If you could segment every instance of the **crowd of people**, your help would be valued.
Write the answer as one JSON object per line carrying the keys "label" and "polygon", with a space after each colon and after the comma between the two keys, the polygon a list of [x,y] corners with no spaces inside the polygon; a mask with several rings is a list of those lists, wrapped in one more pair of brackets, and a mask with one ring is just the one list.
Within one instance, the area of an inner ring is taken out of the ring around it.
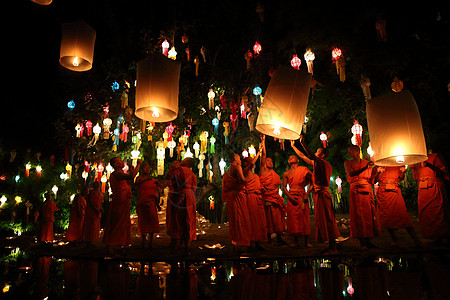
{"label": "crowd of people", "polygon": [[[272,236],[276,235],[276,244],[302,248],[312,248],[310,241],[311,232],[309,198],[312,192],[315,223],[315,241],[329,245],[321,253],[328,255],[338,253],[337,243],[349,239],[341,236],[337,225],[332,197],[329,190],[332,167],[327,159],[327,148],[321,147],[314,152],[309,149],[301,135],[299,141],[303,151],[299,150],[291,140],[291,146],[295,154],[288,158],[289,169],[280,176],[273,169],[273,161],[266,153],[265,136],[261,135],[260,151],[253,157],[247,157],[242,160],[235,152],[229,158],[230,166],[224,174],[222,180],[222,199],[225,203],[229,226],[229,236],[236,252],[265,250],[260,243],[272,243]],[[109,254],[117,255],[117,249],[131,244],[130,204],[132,193],[130,183],[134,181],[138,191],[136,210],[138,218],[138,231],[142,238],[142,247],[152,248],[153,235],[160,231],[158,216],[159,200],[164,188],[169,187],[166,214],[166,230],[171,239],[169,247],[173,252],[182,247],[188,254],[190,242],[196,239],[196,197],[197,179],[192,170],[195,160],[191,158],[173,162],[163,180],[158,180],[150,176],[151,167],[140,160],[125,173],[123,160],[116,156],[109,162],[114,169],[110,176],[112,197],[105,220],[103,243],[107,245]],[[404,228],[416,246],[422,246],[408,213],[398,182],[405,177],[406,166],[382,167],[361,158],[359,146],[349,146],[348,151],[349,158],[344,165],[350,187],[349,192],[350,237],[358,239],[362,250],[377,247],[371,240],[384,229],[388,231],[394,246],[398,241],[396,230]],[[450,209],[444,183],[450,179],[442,156],[435,154],[429,154],[427,161],[409,166],[418,184],[418,201],[419,223],[422,236],[440,243],[447,243],[450,236]],[[100,224],[103,198],[100,182],[95,181],[91,189],[83,188],[73,199],[70,213],[69,224],[65,237],[72,244],[84,243],[88,247],[99,241]],[[46,193],[40,217],[40,227],[39,242],[53,242],[53,214],[58,210],[50,193]],[[255,165],[260,158],[259,174],[254,173]],[[287,199],[287,205],[279,192],[280,186]],[[373,189],[374,182],[379,184],[375,190],[376,204]],[[290,237],[287,243],[283,238],[284,232]],[[299,165],[301,159],[308,167]]]}

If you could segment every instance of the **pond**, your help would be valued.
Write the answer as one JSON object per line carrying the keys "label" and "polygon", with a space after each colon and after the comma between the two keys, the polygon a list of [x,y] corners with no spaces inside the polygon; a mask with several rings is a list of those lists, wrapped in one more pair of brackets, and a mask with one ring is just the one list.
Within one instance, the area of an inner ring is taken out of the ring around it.
{"label": "pond", "polygon": [[331,259],[242,259],[233,261],[209,259],[202,261],[171,260],[166,262],[148,261],[84,260],[74,260],[32,255],[17,248],[4,248],[0,266],[0,285],[2,299],[259,299],[408,299],[450,299],[450,256],[444,253],[413,254],[406,257],[340,257]]}

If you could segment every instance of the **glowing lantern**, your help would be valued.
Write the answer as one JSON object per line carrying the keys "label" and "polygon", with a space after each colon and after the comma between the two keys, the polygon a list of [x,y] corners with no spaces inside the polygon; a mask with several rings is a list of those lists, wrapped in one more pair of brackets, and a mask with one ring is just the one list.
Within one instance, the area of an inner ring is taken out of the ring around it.
{"label": "glowing lantern", "polygon": [[100,181],[101,181],[101,189],[102,193],[105,193],[106,189],[106,183],[108,179],[107,179],[106,175],[103,175]]}
{"label": "glowing lantern", "polygon": [[39,164],[36,168],[36,172],[37,178],[38,180],[41,176],[42,172],[42,168]]}
{"label": "glowing lantern", "polygon": [[207,95],[208,96],[209,104],[209,108],[210,110],[214,109],[214,102],[215,94],[213,90],[214,89],[210,89]]}
{"label": "glowing lantern", "polygon": [[327,135],[322,131],[319,137],[323,144],[323,148],[326,148],[327,144]]}
{"label": "glowing lantern", "polygon": [[215,154],[215,145],[214,145],[216,141],[215,137],[213,136],[211,136],[210,141],[210,152],[211,154]]}
{"label": "glowing lantern", "polygon": [[7,200],[6,196],[5,195],[1,195],[3,196],[0,198],[0,208],[3,207]]}
{"label": "glowing lantern", "polygon": [[356,139],[356,146],[357,144],[360,148],[362,144],[362,137],[363,127],[359,124],[357,120],[356,121],[355,119],[354,124],[351,129],[352,134],[355,135]]}
{"label": "glowing lantern", "polygon": [[247,158],[249,155],[249,151],[248,153],[247,149],[244,149],[242,153],[242,157],[245,158]]}
{"label": "glowing lantern", "polygon": [[14,198],[17,206],[19,204],[22,202],[22,198],[21,197],[17,195],[18,196],[14,196],[16,197]]}
{"label": "glowing lantern", "polygon": [[335,182],[338,188],[338,193],[342,193],[342,179],[338,176],[337,175]]}
{"label": "glowing lantern", "polygon": [[88,136],[92,135],[92,123],[89,119],[88,121],[86,121],[85,125],[86,129],[86,133]]}
{"label": "glowing lantern", "polygon": [[395,76],[393,83],[392,81],[391,87],[392,91],[393,91],[397,93],[401,92],[403,89],[403,82],[396,77]]}
{"label": "glowing lantern", "polygon": [[222,175],[224,174],[225,170],[226,163],[222,157],[219,163],[219,166],[221,174]]}
{"label": "glowing lantern", "polygon": [[374,161],[376,165],[383,166],[388,166],[409,165],[427,160],[427,150],[419,111],[416,103],[411,93],[407,90],[399,93],[373,98],[367,101],[366,107],[368,127],[371,143],[374,153]]}
{"label": "glowing lantern", "polygon": [[[209,210],[214,210],[214,196],[212,195],[208,197],[208,199],[210,204],[209,208],[211,209]],[[216,277],[215,278],[215,274],[216,268],[214,267],[211,268],[215,268],[211,270],[213,271],[214,269],[214,272],[211,276],[212,281],[214,281]]]}
{"label": "glowing lantern", "polygon": [[94,145],[95,145],[99,138],[99,136],[101,132],[101,128],[98,123],[94,126],[93,130],[94,136],[92,141],[91,139],[91,144]]}
{"label": "glowing lantern", "polygon": [[68,162],[65,168],[67,173],[68,178],[71,178],[72,168],[72,167]]}
{"label": "glowing lantern", "polygon": [[96,34],[95,30],[84,22],[82,20],[73,22],[62,24],[62,35],[59,61],[62,66],[73,71],[86,71],[92,68],[94,49]]}
{"label": "glowing lantern", "polygon": [[369,154],[371,162],[372,160],[373,162],[373,157],[374,153],[370,142],[369,141],[369,146],[367,148],[367,154]]}
{"label": "glowing lantern", "polygon": [[162,51],[163,55],[168,56],[168,50],[170,46],[168,41],[167,40],[166,38],[162,43],[161,45],[162,49]]}
{"label": "glowing lantern", "polygon": [[352,285],[352,282],[351,277],[348,277],[347,281],[348,279],[348,282],[347,293],[351,295],[355,294],[354,293],[354,289]]}
{"label": "glowing lantern", "polygon": [[291,65],[294,69],[299,70],[301,63],[300,57],[299,59],[297,55],[298,54],[294,54],[291,60]]}
{"label": "glowing lantern", "polygon": [[252,91],[255,96],[260,96],[262,94],[262,90],[259,86],[255,86],[253,90],[254,91]]}
{"label": "glowing lantern", "polygon": [[52,188],[53,189],[51,189],[55,196],[55,199],[57,197],[57,193],[59,189],[58,188],[55,184]]}
{"label": "glowing lantern", "polygon": [[304,57],[304,58],[307,64],[308,72],[308,73],[313,74],[313,62],[315,58],[315,54],[310,50],[312,49],[309,49],[305,52]]}
{"label": "glowing lantern", "polygon": [[69,110],[73,110],[75,107],[75,102],[72,100],[70,100],[67,105],[69,109]]}
{"label": "glowing lantern", "polygon": [[198,142],[195,142],[193,146],[193,148],[195,152],[195,157],[198,158],[200,149],[200,144],[199,146]]}
{"label": "glowing lantern", "polygon": [[181,64],[166,58],[160,54],[153,54],[137,63],[137,81],[135,102],[136,106],[135,115],[144,120],[152,122],[166,122],[171,121],[177,117],[178,113],[178,103],[179,81]]}
{"label": "glowing lantern", "polygon": [[305,118],[312,76],[308,73],[283,66],[280,66],[272,77],[265,94],[265,100],[262,104],[259,113],[256,124],[256,129],[261,133],[281,139],[290,140],[294,140],[299,138]]}
{"label": "glowing lantern", "polygon": [[105,169],[106,169],[107,173],[106,174],[107,179],[109,179],[110,175],[114,170],[115,169],[111,166],[112,165],[108,163],[108,164]]}
{"label": "glowing lantern", "polygon": [[224,133],[223,133],[225,138],[225,142],[226,146],[228,143],[229,127],[229,122],[224,122],[223,125],[224,129]]}
{"label": "glowing lantern", "polygon": [[199,177],[203,177],[203,171],[204,165],[203,161],[204,161],[206,157],[205,156],[202,152],[199,156],[199,159],[200,163],[198,165],[199,173]]}
{"label": "glowing lantern", "polygon": [[52,0],[30,0],[33,2],[40,5],[50,5],[52,2]]}
{"label": "glowing lantern", "polygon": [[112,120],[108,117],[103,120],[103,138],[105,139],[109,139],[109,134],[110,128],[112,124]]}
{"label": "glowing lantern", "polygon": [[262,47],[258,41],[256,41],[253,47],[253,52],[254,50],[255,55],[259,55],[262,49]]}
{"label": "glowing lantern", "polygon": [[77,138],[81,138],[83,136],[84,126],[80,123],[78,123],[75,127],[76,132],[76,136]]}
{"label": "glowing lantern", "polygon": [[140,155],[140,151],[136,149],[132,150],[131,152],[132,166],[135,167],[137,166],[137,160],[138,160]]}
{"label": "glowing lantern", "polygon": [[332,59],[335,63],[342,55],[342,50],[336,47],[334,49],[333,47],[332,54]]}
{"label": "glowing lantern", "polygon": [[173,140],[172,140],[168,142],[167,145],[169,149],[170,157],[173,157],[173,150],[176,146],[176,142]]}
{"label": "glowing lantern", "polygon": [[191,159],[193,156],[193,155],[189,147],[188,147],[184,155],[184,158],[190,157]]}
{"label": "glowing lantern", "polygon": [[212,124],[214,127],[214,134],[218,135],[216,134],[218,134],[218,130],[219,120],[217,117],[213,118],[212,123]]}
{"label": "glowing lantern", "polygon": [[29,177],[29,172],[31,168],[31,164],[29,163],[27,163],[25,167],[25,176],[28,177]]}
{"label": "glowing lantern", "polygon": [[177,55],[177,51],[176,53],[175,47],[172,47],[168,53],[168,58],[171,58],[169,59],[175,60]]}
{"label": "glowing lantern", "polygon": [[252,158],[255,157],[256,153],[256,149],[255,149],[254,145],[251,145],[248,150],[248,153]]}

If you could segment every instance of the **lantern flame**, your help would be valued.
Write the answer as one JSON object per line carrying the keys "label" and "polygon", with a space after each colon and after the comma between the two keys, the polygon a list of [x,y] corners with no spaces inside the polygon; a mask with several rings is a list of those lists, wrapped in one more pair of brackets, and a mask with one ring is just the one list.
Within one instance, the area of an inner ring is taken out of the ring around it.
{"label": "lantern flame", "polygon": [[275,127],[273,131],[274,134],[276,135],[280,135],[281,134],[280,130],[280,126],[275,126]]}
{"label": "lantern flame", "polygon": [[401,164],[399,163],[404,163],[405,161],[405,160],[404,156],[400,155],[398,156],[396,156],[396,163],[397,163]]}
{"label": "lantern flame", "polygon": [[160,116],[157,108],[155,107],[153,107],[152,110],[153,110],[152,117],[155,117],[156,118]]}
{"label": "lantern flame", "polygon": [[77,67],[78,65],[79,67],[79,60],[78,62],[79,59],[76,55],[73,60],[73,64],[72,62],[73,66]]}

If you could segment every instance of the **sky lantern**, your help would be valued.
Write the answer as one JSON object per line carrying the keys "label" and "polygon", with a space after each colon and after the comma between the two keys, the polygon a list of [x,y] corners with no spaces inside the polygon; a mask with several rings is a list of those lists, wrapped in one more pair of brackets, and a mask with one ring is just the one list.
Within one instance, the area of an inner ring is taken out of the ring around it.
{"label": "sky lantern", "polygon": [[366,105],[367,121],[371,144],[374,154],[373,158],[376,165],[385,166],[390,166],[409,165],[427,160],[427,150],[419,111],[416,103],[411,93],[407,90],[399,93],[391,94],[374,98],[368,100]]}
{"label": "sky lantern", "polygon": [[312,49],[307,49],[307,50],[304,55],[304,58],[307,64],[308,72],[308,73],[313,74],[313,62],[315,58],[315,54],[310,50]]}
{"label": "sky lantern", "polygon": [[254,50],[255,55],[259,55],[262,49],[262,48],[261,44],[257,41],[256,41],[253,47],[253,52]]}
{"label": "sky lantern", "polygon": [[52,2],[52,0],[32,0],[30,1],[40,5],[50,5]]}
{"label": "sky lantern", "polygon": [[174,120],[178,114],[178,102],[179,82],[181,66],[180,63],[167,58],[160,54],[152,54],[137,63],[137,81],[135,102],[136,108],[135,112],[136,116],[144,120],[152,122],[166,122]]}
{"label": "sky lantern", "polygon": [[62,35],[59,61],[62,66],[73,71],[86,71],[92,68],[95,41],[96,37],[96,31],[82,20],[71,22],[62,24]]}
{"label": "sky lantern", "polygon": [[265,93],[264,101],[260,108],[256,124],[256,128],[259,132],[279,139],[292,140],[297,140],[300,136],[303,124],[305,118],[312,76],[309,73],[284,66],[279,66],[278,70],[273,75]]}
{"label": "sky lantern", "polygon": [[300,57],[299,59],[297,55],[298,54],[294,54],[291,60],[291,65],[294,69],[299,70],[301,63]]}

